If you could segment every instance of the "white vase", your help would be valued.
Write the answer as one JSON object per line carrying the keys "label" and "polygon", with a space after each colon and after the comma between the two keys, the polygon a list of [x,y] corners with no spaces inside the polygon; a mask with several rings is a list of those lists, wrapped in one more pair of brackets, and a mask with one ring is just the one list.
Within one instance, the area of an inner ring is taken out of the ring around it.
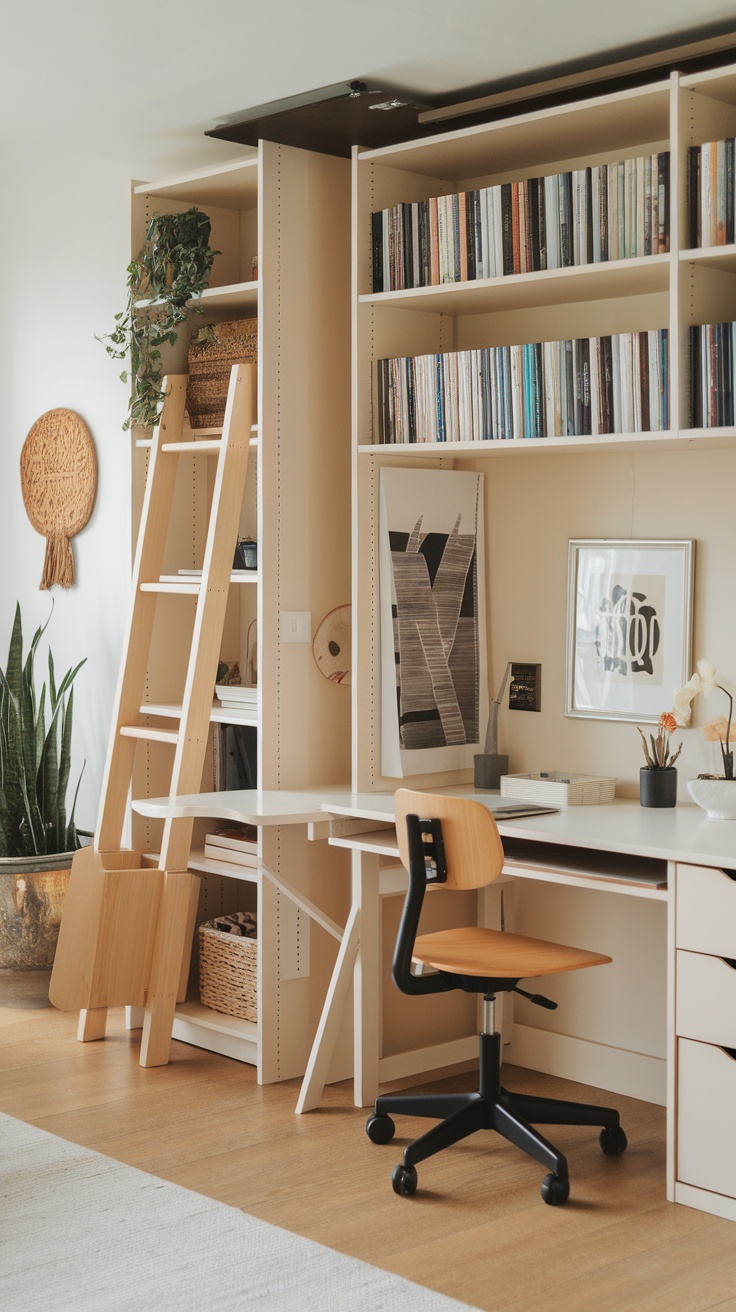
{"label": "white vase", "polygon": [[736,780],[722,779],[698,779],[689,781],[688,788],[691,796],[696,803],[705,810],[710,818],[736,820]]}

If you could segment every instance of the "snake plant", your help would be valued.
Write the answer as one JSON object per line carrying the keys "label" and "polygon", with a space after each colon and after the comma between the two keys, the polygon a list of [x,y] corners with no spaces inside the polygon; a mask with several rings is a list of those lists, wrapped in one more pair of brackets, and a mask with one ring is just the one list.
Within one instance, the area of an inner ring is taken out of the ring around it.
{"label": "snake plant", "polygon": [[72,851],[80,846],[74,819],[79,780],[76,787],[71,813],[67,820],[66,802],[70,771],[73,710],[73,681],[84,660],[68,671],[57,686],[52,653],[48,652],[48,687],[45,682],[37,694],[34,664],[39,643],[51,617],[36,632],[24,661],[21,610],[17,604],[6,669],[0,669],[0,857],[20,857]]}

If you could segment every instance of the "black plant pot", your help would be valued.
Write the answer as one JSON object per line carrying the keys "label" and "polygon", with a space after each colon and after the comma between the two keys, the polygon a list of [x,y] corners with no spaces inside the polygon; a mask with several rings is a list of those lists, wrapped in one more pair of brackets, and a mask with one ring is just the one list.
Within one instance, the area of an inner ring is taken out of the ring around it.
{"label": "black plant pot", "polygon": [[669,767],[662,769],[651,769],[644,767],[640,769],[640,803],[642,807],[657,808],[675,807],[677,798],[677,771],[675,767]]}

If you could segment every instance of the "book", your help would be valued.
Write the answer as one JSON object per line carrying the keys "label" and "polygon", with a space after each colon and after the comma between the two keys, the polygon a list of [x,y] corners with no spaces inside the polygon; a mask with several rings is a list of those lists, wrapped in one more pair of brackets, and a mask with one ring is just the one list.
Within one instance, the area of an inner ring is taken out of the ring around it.
{"label": "book", "polygon": [[258,865],[257,844],[258,833],[255,826],[242,823],[219,828],[205,835],[204,854],[206,858],[247,866],[252,868]]}

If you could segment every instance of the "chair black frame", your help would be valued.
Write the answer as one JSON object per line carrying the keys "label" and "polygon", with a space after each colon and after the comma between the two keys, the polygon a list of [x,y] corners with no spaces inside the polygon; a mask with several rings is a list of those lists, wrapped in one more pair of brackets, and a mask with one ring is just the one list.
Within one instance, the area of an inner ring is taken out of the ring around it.
{"label": "chair black frame", "polygon": [[459,989],[484,995],[484,1028],[479,1037],[479,1090],[465,1093],[379,1095],[366,1127],[369,1138],[376,1143],[390,1143],[396,1130],[390,1114],[440,1118],[439,1123],[407,1147],[392,1176],[395,1193],[413,1195],[417,1186],[416,1164],[482,1129],[494,1130],[549,1170],[541,1186],[543,1200],[552,1205],[566,1202],[570,1192],[567,1157],[534,1128],[534,1124],[601,1126],[600,1145],[606,1155],[619,1156],[628,1144],[616,1109],[510,1092],[501,1085],[501,1035],[494,1030],[493,1013],[496,993],[515,991],[520,979],[483,977],[442,972],[414,975],[410,967],[427,885],[446,882],[446,870],[440,820],[406,816],[409,855],[409,884],[396,943],[392,974],[397,987],[406,994],[421,995]]}

